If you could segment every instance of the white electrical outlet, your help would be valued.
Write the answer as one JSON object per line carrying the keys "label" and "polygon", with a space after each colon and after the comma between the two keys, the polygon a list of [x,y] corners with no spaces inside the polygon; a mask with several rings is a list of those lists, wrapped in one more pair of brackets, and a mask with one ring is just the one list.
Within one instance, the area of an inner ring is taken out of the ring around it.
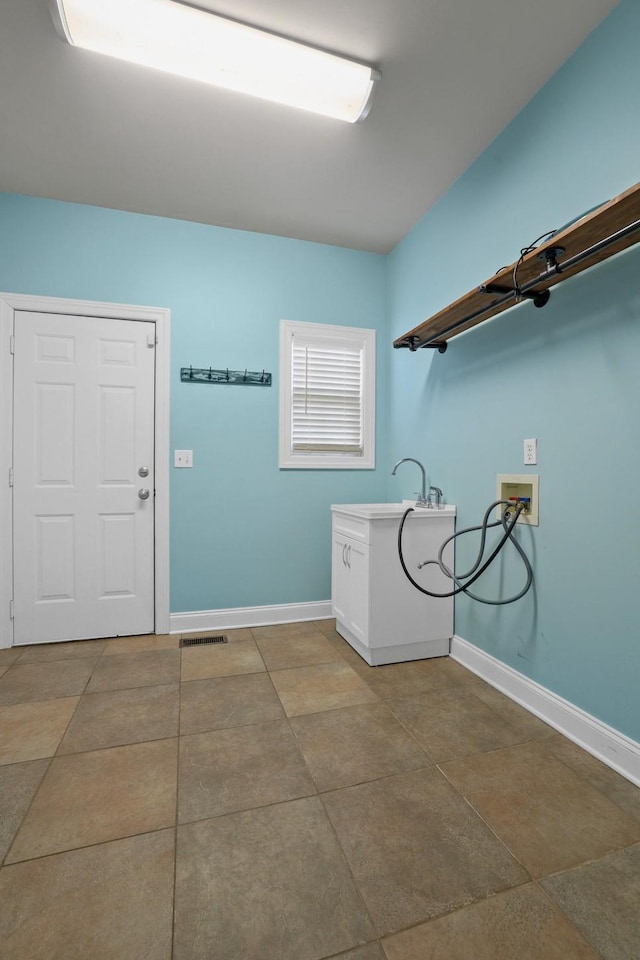
{"label": "white electrical outlet", "polygon": [[537,464],[537,438],[524,439],[524,465],[533,465]]}
{"label": "white electrical outlet", "polygon": [[193,450],[174,450],[174,467],[179,468],[189,468],[193,467]]}

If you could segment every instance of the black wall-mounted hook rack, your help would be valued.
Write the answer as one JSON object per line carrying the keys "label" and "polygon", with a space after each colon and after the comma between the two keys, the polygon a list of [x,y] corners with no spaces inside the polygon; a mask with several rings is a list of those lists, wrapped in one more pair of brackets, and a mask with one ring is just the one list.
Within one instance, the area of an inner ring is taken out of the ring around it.
{"label": "black wall-mounted hook rack", "polygon": [[250,371],[246,369],[242,371],[236,371],[227,369],[197,368],[191,367],[180,367],[180,376],[181,382],[197,383],[250,385],[261,386],[272,386],[272,373],[264,371]]}

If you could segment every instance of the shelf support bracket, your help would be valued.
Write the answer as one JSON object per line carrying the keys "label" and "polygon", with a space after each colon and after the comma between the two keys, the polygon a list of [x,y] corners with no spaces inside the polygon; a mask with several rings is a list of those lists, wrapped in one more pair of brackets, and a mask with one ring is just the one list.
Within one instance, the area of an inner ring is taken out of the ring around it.
{"label": "shelf support bracket", "polygon": [[[493,294],[505,296],[512,296],[517,299],[523,298],[532,300],[535,307],[542,308],[547,304],[550,298],[550,290],[544,290],[538,292],[520,289],[507,288],[494,284],[486,284],[479,287],[480,292],[486,294]],[[555,268],[560,272],[558,267]]]}
{"label": "shelf support bracket", "polygon": [[406,336],[400,343],[394,343],[394,349],[407,348],[412,352],[415,352],[419,349],[429,348],[438,350],[441,354],[446,352],[448,345],[446,341],[441,341],[421,342],[419,336]]}
{"label": "shelf support bracket", "polygon": [[547,273],[553,273],[560,274],[562,271],[562,267],[557,261],[558,257],[565,252],[565,248],[561,246],[551,246],[546,248],[537,254],[537,258],[545,262],[547,270]]}

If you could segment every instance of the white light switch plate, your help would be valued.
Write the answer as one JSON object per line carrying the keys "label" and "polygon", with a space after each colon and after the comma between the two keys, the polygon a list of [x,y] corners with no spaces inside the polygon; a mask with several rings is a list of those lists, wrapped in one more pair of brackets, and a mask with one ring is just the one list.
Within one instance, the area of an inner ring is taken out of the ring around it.
{"label": "white light switch plate", "polygon": [[179,468],[189,468],[193,467],[193,450],[174,450],[174,467]]}

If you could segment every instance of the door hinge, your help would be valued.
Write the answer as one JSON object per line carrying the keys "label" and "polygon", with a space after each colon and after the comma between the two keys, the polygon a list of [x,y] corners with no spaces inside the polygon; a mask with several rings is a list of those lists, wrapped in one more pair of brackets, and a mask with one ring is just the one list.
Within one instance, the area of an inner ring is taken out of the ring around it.
{"label": "door hinge", "polygon": [[12,621],[14,618],[14,600],[12,599],[9,604],[9,617]]}
{"label": "door hinge", "polygon": [[153,348],[157,345],[158,341],[157,335],[153,334],[148,334],[147,339],[147,345],[149,348]]}
{"label": "door hinge", "polygon": [[15,355],[15,337],[12,333],[9,338],[9,351],[11,355]]}
{"label": "door hinge", "polygon": [[10,466],[9,471],[9,487],[13,487],[14,485],[14,468]]}

